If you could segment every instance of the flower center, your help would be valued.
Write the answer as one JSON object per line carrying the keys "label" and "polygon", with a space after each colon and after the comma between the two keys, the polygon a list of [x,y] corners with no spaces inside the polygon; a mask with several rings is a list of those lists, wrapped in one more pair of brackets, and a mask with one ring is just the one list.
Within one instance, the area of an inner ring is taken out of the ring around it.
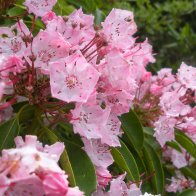
{"label": "flower center", "polygon": [[67,76],[65,81],[66,85],[69,89],[73,89],[74,88],[77,86],[78,86],[78,81],[77,77],[73,75],[68,75],[70,76]]}

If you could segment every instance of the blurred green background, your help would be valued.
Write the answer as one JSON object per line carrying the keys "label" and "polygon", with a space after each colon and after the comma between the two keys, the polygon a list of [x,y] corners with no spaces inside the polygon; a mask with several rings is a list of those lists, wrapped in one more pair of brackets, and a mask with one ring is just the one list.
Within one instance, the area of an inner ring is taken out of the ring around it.
{"label": "blurred green background", "polygon": [[[55,12],[60,15],[68,15],[76,8],[82,7],[84,12],[94,14],[96,24],[100,24],[112,8],[119,8],[133,11],[135,15],[135,20],[138,26],[138,33],[135,35],[139,37],[138,41],[142,41],[147,37],[153,46],[153,50],[156,55],[156,63],[150,66],[150,70],[155,72],[163,67],[172,67],[175,71],[179,66],[182,61],[193,66],[196,65],[196,0],[161,0],[157,1],[153,0],[59,0],[54,9]],[[24,13],[24,8],[22,4],[25,0],[0,0],[0,25],[3,26],[12,24],[15,20],[7,18]],[[44,27],[41,21],[37,19],[36,24],[37,30]],[[30,25],[32,16],[29,15],[25,17],[25,22]]]}

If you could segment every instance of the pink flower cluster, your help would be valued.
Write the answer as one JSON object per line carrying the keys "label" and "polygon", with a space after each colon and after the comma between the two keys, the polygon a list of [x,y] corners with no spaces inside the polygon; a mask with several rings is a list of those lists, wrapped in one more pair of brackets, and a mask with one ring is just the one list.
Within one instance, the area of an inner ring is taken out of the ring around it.
{"label": "pink flower cluster", "polygon": [[172,70],[169,68],[165,68],[160,70],[156,76],[150,76],[146,77],[145,83],[141,80],[140,92],[134,101],[134,110],[138,111],[137,107],[139,107],[141,113],[147,113],[146,117],[148,123],[147,126],[151,126],[155,128],[155,132],[154,136],[163,148],[167,141],[171,141],[175,139],[175,128],[179,129],[183,131],[194,141],[196,141],[196,105],[195,107],[196,99],[196,68],[182,63],[176,74],[172,74]]}
{"label": "pink flower cluster", "polygon": [[[107,169],[113,162],[113,158],[109,151],[110,146],[116,147],[121,145],[118,138],[121,134],[120,127],[121,124],[118,118],[121,114],[128,112],[135,97],[136,91],[139,87],[140,80],[149,74],[144,67],[150,62],[154,62],[155,60],[152,54],[152,48],[146,39],[143,43],[136,43],[136,39],[133,36],[137,29],[132,12],[117,9],[113,9],[102,24],[100,29],[94,29],[94,17],[83,13],[81,9],[75,11],[67,17],[56,16],[51,10],[56,1],[48,1],[26,0],[24,4],[28,9],[29,13],[33,13],[37,17],[41,16],[43,21],[46,25],[46,30],[41,30],[34,38],[22,20],[10,28],[0,28],[1,55],[4,60],[0,63],[1,95],[3,94],[4,84],[9,85],[31,101],[37,104],[44,105],[39,100],[45,101],[49,95],[46,88],[42,93],[37,100],[31,96],[37,92],[36,88],[43,78],[48,78],[50,82],[51,96],[66,103],[75,102],[75,107],[71,112],[70,122],[73,124],[74,132],[80,134],[84,143],[84,149],[92,160],[96,168],[99,185],[106,186],[112,177]],[[25,86],[22,86],[21,80],[24,80],[24,74],[31,73],[25,81]]]}
{"label": "pink flower cluster", "polygon": [[189,162],[191,157],[190,156],[185,150],[186,149],[180,148],[181,151],[179,151],[176,149],[170,148],[172,147],[165,146],[163,154],[164,159],[166,160],[170,160],[175,167],[179,169],[188,165],[188,161]]}
{"label": "pink flower cluster", "polygon": [[171,181],[169,185],[167,185],[166,190],[168,192],[175,192],[173,193],[179,192],[183,192],[181,191],[185,190],[189,188],[193,188],[194,190],[195,186],[195,182],[191,179],[189,178],[185,178],[178,170],[175,175],[175,177],[173,177],[169,180]]}
{"label": "pink flower cluster", "polygon": [[68,184],[67,176],[64,171],[61,170],[57,163],[64,148],[64,144],[58,142],[50,146],[46,145],[45,144],[45,148],[41,143],[37,141],[37,136],[32,136],[26,135],[25,141],[19,136],[15,138],[16,149],[3,150],[0,159],[0,195],[24,195],[41,196],[45,195],[50,196],[60,196],[64,195],[69,196],[81,196],[84,194],[79,191],[78,187],[72,188],[69,187]]}
{"label": "pink flower cluster", "polygon": [[168,141],[174,140],[174,134],[175,128],[182,130],[194,141],[196,141],[196,109],[195,105],[196,101],[196,68],[189,66],[184,63],[182,63],[176,75],[172,74],[170,69],[164,69],[159,72],[157,77],[153,77],[153,82],[154,86],[157,86],[157,90],[154,89],[155,93],[160,93],[160,102],[159,106],[160,106],[163,113],[155,123],[155,136],[161,145],[162,147]]}
{"label": "pink flower cluster", "polygon": [[126,186],[128,185],[123,181],[126,175],[127,174],[122,174],[124,175],[121,175],[117,178],[112,180],[110,184],[110,190],[106,193],[102,191],[104,190],[99,189],[92,195],[95,196],[115,196],[128,195],[141,196],[142,194],[140,190],[136,184],[131,184],[130,186]]}

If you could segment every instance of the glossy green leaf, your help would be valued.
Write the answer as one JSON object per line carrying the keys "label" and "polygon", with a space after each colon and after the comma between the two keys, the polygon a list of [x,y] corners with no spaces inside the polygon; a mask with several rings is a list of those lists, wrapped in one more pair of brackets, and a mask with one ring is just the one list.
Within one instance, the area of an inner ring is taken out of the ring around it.
{"label": "glossy green leaf", "polygon": [[136,150],[140,151],[141,150],[143,146],[144,138],[143,129],[141,124],[136,114],[131,110],[130,109],[129,113],[123,114],[120,118],[122,125],[123,130],[126,134],[128,137],[131,143],[132,143]]}
{"label": "glossy green leaf", "polygon": [[178,194],[177,196],[195,196],[196,195],[196,191],[192,190],[193,189],[189,189],[187,190],[186,190]]}
{"label": "glossy green leaf", "polygon": [[17,116],[13,118],[0,125],[0,150],[9,148],[14,146],[14,138],[19,134],[20,130],[19,122]]}
{"label": "glossy green leaf", "polygon": [[182,173],[186,176],[188,176],[194,180],[195,182],[196,180],[196,169],[194,168],[188,167],[184,167],[180,169]]}
{"label": "glossy green leaf", "polygon": [[168,146],[169,146],[174,149],[180,152],[182,152],[182,151],[178,143],[174,141],[170,141],[166,143],[167,145]]}
{"label": "glossy green leaf", "polygon": [[132,154],[136,162],[137,166],[139,170],[140,175],[141,174],[146,173],[146,166],[145,166],[141,152],[139,153],[130,145],[128,140],[125,139],[127,138],[123,138],[123,142],[124,142],[126,146]]}
{"label": "glossy green leaf", "polygon": [[112,150],[111,152],[113,156],[114,160],[121,169],[127,172],[127,178],[132,181],[139,181],[140,179],[139,173],[139,169],[138,168],[135,160],[132,154],[124,143],[121,140],[121,147],[116,148],[112,148]]}
{"label": "glossy green leaf", "polygon": [[186,135],[181,131],[177,130],[176,130],[175,134],[175,138],[178,143],[187,150],[187,152],[191,154],[195,159],[196,157],[196,144]]}
{"label": "glossy green leaf", "polygon": [[95,169],[90,159],[87,155],[81,148],[82,147],[78,146],[75,144],[68,141],[65,141],[66,148],[73,171],[76,183],[80,190],[84,192],[86,196],[90,196],[96,189],[97,183],[96,178]]}
{"label": "glossy green leaf", "polygon": [[160,159],[155,150],[146,142],[145,141],[143,152],[145,160],[145,162],[148,172],[149,175],[153,175],[152,176],[151,180],[156,194],[158,194],[163,193],[164,189],[164,174]]}

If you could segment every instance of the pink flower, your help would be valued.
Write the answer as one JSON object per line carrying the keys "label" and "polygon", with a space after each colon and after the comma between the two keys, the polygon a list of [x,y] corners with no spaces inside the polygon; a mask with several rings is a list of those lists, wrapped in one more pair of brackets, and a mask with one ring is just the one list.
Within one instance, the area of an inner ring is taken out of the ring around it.
{"label": "pink flower", "polygon": [[[0,170],[0,191],[1,195],[5,194],[12,195],[12,193],[19,195],[40,195],[55,196],[66,195],[66,193],[74,191],[72,187],[69,191],[67,176],[62,169],[59,167],[57,163],[64,149],[64,144],[58,142],[50,146],[43,147],[41,143],[38,142],[36,136],[31,136],[27,135],[24,142],[20,136],[15,138],[16,148],[2,151],[2,157],[0,157],[0,163],[1,161]],[[76,187],[77,196],[84,195]]]}
{"label": "pink flower", "polygon": [[181,191],[180,184],[180,180],[178,180],[173,177],[172,176],[171,181],[172,181],[170,185],[166,187],[166,191],[168,192],[172,192],[176,193],[180,188]]}
{"label": "pink flower", "polygon": [[102,167],[98,167],[96,170],[97,179],[99,186],[106,187],[111,180],[112,178],[112,176],[108,170]]}
{"label": "pink flower", "polygon": [[176,80],[174,75],[172,73],[172,69],[168,68],[162,68],[161,70],[157,72],[157,77],[159,81],[160,82],[165,86],[167,86],[168,85]]}
{"label": "pink flower", "polygon": [[28,8],[28,12],[31,13],[35,14],[37,16],[41,16],[41,17],[45,15],[47,12],[51,11],[54,5],[56,4],[57,0],[26,0],[23,4]]}
{"label": "pink flower", "polygon": [[149,62],[154,63],[155,61],[155,59],[152,54],[152,46],[149,44],[147,39],[143,42],[135,44],[135,47],[131,48],[131,49],[126,51],[125,55],[130,62],[130,60],[136,65],[142,67],[146,67],[146,66]]}
{"label": "pink flower", "polygon": [[67,194],[69,186],[68,188],[68,185],[67,176],[63,174],[57,173],[44,173],[41,172],[37,174],[42,181],[44,190],[46,195],[50,196],[65,195]]}
{"label": "pink flower", "polygon": [[110,113],[110,109],[104,108],[106,109],[103,109],[99,106],[98,105],[76,104],[76,106],[74,110],[71,110],[72,116],[72,120],[70,121],[73,125],[73,128],[75,133],[78,133],[82,136],[87,138],[88,139],[97,139],[102,138],[102,130],[105,129]]}
{"label": "pink flower", "polygon": [[167,159],[171,160],[171,161],[175,167],[179,169],[186,166],[188,163],[187,159],[185,158],[187,158],[187,154],[185,150],[182,148],[181,147],[181,152],[176,150],[176,149],[171,148],[167,146],[166,150],[165,148],[164,151],[164,155],[165,159]]}
{"label": "pink flower", "polygon": [[158,121],[155,122],[155,133],[154,135],[159,143],[163,147],[167,141],[175,140],[174,139],[174,128],[177,121],[176,119],[170,117],[162,116],[161,116]]}
{"label": "pink flower", "polygon": [[152,84],[150,87],[150,91],[153,95],[158,96],[162,94],[163,87],[156,84]]}
{"label": "pink flower", "polygon": [[3,78],[7,78],[9,75],[9,73],[12,73],[16,75],[18,73],[20,73],[25,69],[24,62],[21,58],[16,55],[11,55],[7,57],[6,57],[2,63],[0,63],[0,74],[2,77]]}
{"label": "pink flower", "polygon": [[[68,190],[67,195],[65,196],[84,196],[83,192],[80,191],[78,187],[71,188],[71,186]],[[52,194],[51,196],[53,196]]]}
{"label": "pink flower", "polygon": [[77,9],[79,10],[76,10],[72,13],[66,18],[62,18],[61,16],[56,17],[51,21],[48,23],[46,29],[50,32],[57,32],[61,34],[64,38],[67,41],[74,47],[77,49],[81,49],[85,46],[82,44],[87,44],[92,40],[95,35],[95,31],[93,25],[94,17],[91,15],[87,15],[82,12],[82,9]]}
{"label": "pink flower", "polygon": [[100,186],[98,186],[95,192],[93,192],[92,196],[108,196],[108,195],[105,191],[104,193],[104,189]]}
{"label": "pink flower", "polygon": [[191,66],[186,65],[183,61],[179,69],[178,70],[177,76],[180,83],[186,86],[186,88],[189,88],[193,90],[196,90],[196,68]]}
{"label": "pink flower", "polygon": [[136,39],[131,36],[137,31],[137,27],[134,21],[134,17],[132,12],[124,10],[116,9],[112,9],[112,10],[106,18],[104,22],[102,22],[102,26],[103,26],[102,32],[110,46],[122,49],[128,48],[132,46],[134,44],[135,40]]}
{"label": "pink flower", "polygon": [[100,169],[97,170],[99,171],[102,173],[104,172],[102,172],[103,167],[105,169],[110,165],[113,163],[113,159],[111,154],[107,145],[103,144],[102,144],[100,140],[89,140],[83,137],[84,149],[88,155],[91,159],[91,160],[96,167]]}
{"label": "pink flower", "polygon": [[48,171],[58,172],[62,172],[60,168],[57,164],[57,157],[59,157],[59,153],[61,154],[65,146],[61,143],[59,146],[59,151],[58,152],[54,151],[50,153],[47,148],[48,153],[43,152],[43,150],[40,151],[40,146],[37,140],[37,136],[28,136],[28,134],[25,138],[25,142],[23,142],[21,137],[16,137],[16,142],[17,146],[19,144],[16,149],[12,149],[4,150],[2,152],[3,157],[5,157],[9,158],[9,162],[11,160],[15,160],[19,159],[18,162],[19,165],[25,166],[25,169],[23,168],[18,167],[18,168],[14,173],[13,175],[17,175],[20,173],[30,173],[39,169],[50,170]]}
{"label": "pink flower", "polygon": [[112,87],[120,90],[124,89],[128,92],[136,88],[137,86],[136,81],[131,77],[133,73],[131,69],[131,67],[129,63],[122,55],[117,49],[112,49],[106,56],[106,61],[104,70],[103,74],[107,77],[109,82],[112,86]]}
{"label": "pink flower", "polygon": [[178,168],[178,169],[186,166],[188,163],[185,156],[186,156],[185,152],[183,150],[182,153],[174,149],[172,151],[171,158],[172,162],[174,165],[174,166]]}
{"label": "pink flower", "polygon": [[125,113],[129,112],[130,108],[132,105],[132,101],[134,98],[134,96],[130,93],[129,93],[124,90],[115,90],[111,88],[109,88],[103,93],[101,92],[99,93],[97,98],[100,103],[101,104],[105,104],[106,106],[111,108],[111,112],[119,116],[124,113]]}
{"label": "pink flower", "polygon": [[126,184],[123,180],[124,180],[126,174],[122,174],[124,175],[121,175],[117,178],[112,180],[110,185],[109,196],[118,196],[129,195],[140,196],[142,194],[139,188],[134,184],[132,184],[129,188]]}
{"label": "pink flower", "polygon": [[5,83],[2,81],[0,81],[0,102],[4,93],[4,91]]}
{"label": "pink flower", "polygon": [[120,146],[120,142],[118,136],[121,135],[120,130],[121,123],[116,115],[112,114],[111,113],[108,119],[108,121],[106,125],[105,129],[102,129],[102,133],[101,142],[110,146],[114,146],[115,147]]}
{"label": "pink flower", "polygon": [[141,79],[142,82],[147,82],[151,81],[152,75],[152,73],[147,71],[145,72],[144,73]]}
{"label": "pink flower", "polygon": [[59,60],[50,64],[50,80],[52,96],[56,98],[60,99],[66,102],[71,102],[75,101],[80,102],[86,102],[89,97],[94,90],[100,74],[99,73],[92,65],[88,63],[81,53],[77,53],[73,55],[72,55],[67,58]]}
{"label": "pink flower", "polygon": [[183,104],[180,100],[180,95],[175,91],[171,92],[164,92],[160,99],[160,105],[165,113],[165,114],[169,116],[176,117],[180,115],[184,115],[188,114],[191,110],[190,106],[188,105]]}
{"label": "pink flower", "polygon": [[182,191],[187,189],[190,188],[194,188],[195,186],[195,182],[192,180],[188,178],[188,179],[179,172],[176,172],[176,173],[175,177],[172,177],[170,181],[171,181],[171,184],[166,186],[166,191],[169,192],[174,192],[174,193],[178,192],[182,192]]}
{"label": "pink flower", "polygon": [[27,36],[31,37],[30,34],[30,33],[27,27],[23,22],[22,20],[19,20],[19,22],[11,27],[12,28],[4,27],[0,27],[0,53],[6,56],[8,56],[14,54],[15,54],[21,57],[24,53],[24,51],[26,48],[25,42],[23,40],[24,37]]}
{"label": "pink flower", "polygon": [[4,178],[4,177],[1,173],[0,176],[0,195],[25,195],[38,196],[42,196],[44,195],[44,191],[41,180],[37,177],[34,175],[33,175],[29,177],[12,179],[10,180],[9,178],[5,179]]}
{"label": "pink flower", "polygon": [[66,41],[64,39],[60,34],[55,32],[53,33],[45,31],[40,31],[37,36],[33,39],[32,48],[32,53],[30,48],[29,47],[27,51],[26,49],[25,57],[29,64],[32,65],[32,60],[33,58],[34,66],[37,68],[41,68],[42,72],[46,73],[44,74],[49,74],[49,63],[58,59],[68,56],[68,55],[70,48],[70,44]]}
{"label": "pink flower", "polygon": [[[195,142],[196,142],[196,116],[195,118],[194,113],[190,113],[189,116],[190,117],[186,117],[182,120],[184,121],[179,124],[181,125],[178,125],[178,128],[182,130]],[[194,112],[194,108],[192,111]]]}
{"label": "pink flower", "polygon": [[55,13],[52,11],[50,11],[43,16],[41,17],[43,18],[41,18],[43,22],[47,25],[48,23],[49,22],[56,18],[57,17]]}

